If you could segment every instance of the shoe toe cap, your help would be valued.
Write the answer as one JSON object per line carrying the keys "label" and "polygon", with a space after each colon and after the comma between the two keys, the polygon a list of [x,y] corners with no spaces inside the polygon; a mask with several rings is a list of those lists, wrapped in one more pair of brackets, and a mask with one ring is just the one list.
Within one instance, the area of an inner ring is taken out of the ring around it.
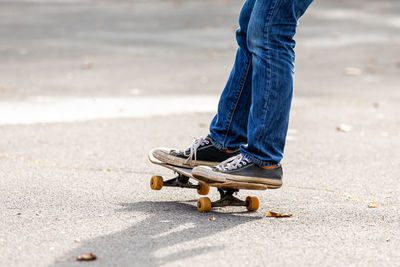
{"label": "shoe toe cap", "polygon": [[192,175],[198,179],[209,183],[216,182],[224,182],[227,180],[223,177],[220,177],[217,172],[214,171],[212,167],[206,166],[197,166],[199,167],[195,167],[192,171]]}

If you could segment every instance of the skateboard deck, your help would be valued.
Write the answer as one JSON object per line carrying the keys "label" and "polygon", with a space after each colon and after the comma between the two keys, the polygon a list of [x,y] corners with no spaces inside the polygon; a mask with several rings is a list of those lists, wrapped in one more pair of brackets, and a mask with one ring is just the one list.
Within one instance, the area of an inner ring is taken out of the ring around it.
{"label": "skateboard deck", "polygon": [[[268,186],[261,184],[228,181],[226,182],[219,182],[211,183],[200,180],[193,176],[191,168],[180,167],[168,164],[159,160],[154,157],[153,153],[155,149],[154,149],[149,152],[148,157],[149,161],[154,164],[167,168],[178,174],[177,177],[164,181],[163,177],[158,175],[152,176],[150,180],[150,187],[154,190],[161,190],[162,187],[176,187],[197,189],[198,194],[202,195],[206,195],[209,193],[210,187],[216,187],[220,195],[220,199],[213,202],[207,197],[198,198],[197,207],[200,212],[205,212],[210,211],[212,207],[237,206],[245,206],[250,211],[259,209],[259,199],[255,196],[248,196],[245,201],[236,198],[233,194],[237,193],[239,189],[256,190],[266,190]],[[197,181],[197,184],[192,183],[190,179]],[[169,150],[166,147],[162,149]]]}
{"label": "skateboard deck", "polygon": [[157,159],[153,156],[153,151],[155,150],[151,150],[148,156],[148,158],[151,163],[159,165],[172,170],[180,174],[212,187],[215,187],[225,189],[237,189],[260,190],[265,190],[268,188],[266,185],[251,183],[241,182],[237,182],[229,181],[221,183],[220,182],[210,183],[203,181],[202,181],[198,179],[192,175],[192,170],[191,168],[187,168],[175,166],[163,162]]}

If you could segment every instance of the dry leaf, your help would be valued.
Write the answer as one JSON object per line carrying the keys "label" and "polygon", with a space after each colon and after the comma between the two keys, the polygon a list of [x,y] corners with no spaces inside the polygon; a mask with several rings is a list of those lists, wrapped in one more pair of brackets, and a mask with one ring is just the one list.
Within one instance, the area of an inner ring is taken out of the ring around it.
{"label": "dry leaf", "polygon": [[95,254],[91,253],[87,254],[85,254],[81,255],[76,258],[77,261],[93,261],[97,259],[97,256]]}
{"label": "dry leaf", "polygon": [[349,76],[360,76],[362,73],[361,69],[353,67],[349,67],[345,69],[345,74]]}
{"label": "dry leaf", "polygon": [[368,204],[368,208],[377,208],[377,202],[372,202]]}
{"label": "dry leaf", "polygon": [[374,102],[373,105],[374,108],[380,108],[381,107],[381,103],[379,102]]}
{"label": "dry leaf", "polygon": [[81,64],[81,69],[91,69],[93,66],[93,58],[91,57],[87,57],[83,60],[85,61]]}
{"label": "dry leaf", "polygon": [[81,64],[81,69],[88,70],[86,69],[91,69],[93,66],[94,65],[90,62],[85,62]]}
{"label": "dry leaf", "polygon": [[213,217],[208,219],[211,221],[214,221],[216,219]]}
{"label": "dry leaf", "polygon": [[290,214],[283,214],[272,211],[269,211],[267,215],[267,217],[271,217],[280,218],[292,217],[294,215]]}
{"label": "dry leaf", "polygon": [[351,130],[351,126],[343,123],[341,124],[338,126],[337,125],[337,130],[343,132],[349,132]]}
{"label": "dry leaf", "polygon": [[208,57],[211,58],[215,58],[217,56],[217,52],[212,50],[208,51]]}

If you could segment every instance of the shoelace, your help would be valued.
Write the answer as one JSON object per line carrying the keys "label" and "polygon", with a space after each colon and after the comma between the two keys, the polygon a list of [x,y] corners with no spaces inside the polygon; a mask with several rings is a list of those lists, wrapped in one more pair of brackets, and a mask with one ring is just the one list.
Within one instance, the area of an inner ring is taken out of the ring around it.
{"label": "shoelace", "polygon": [[238,155],[233,157],[226,160],[222,162],[217,166],[215,167],[221,171],[227,171],[236,169],[246,165],[250,163],[250,161],[241,154]]}
{"label": "shoelace", "polygon": [[194,157],[194,161],[193,164],[195,164],[197,159],[197,149],[201,146],[203,146],[208,144],[211,142],[207,139],[202,137],[199,137],[194,140],[190,146],[189,150],[189,154],[188,155],[186,150],[183,155],[188,156],[188,157],[185,162],[185,164],[192,164],[192,161]]}

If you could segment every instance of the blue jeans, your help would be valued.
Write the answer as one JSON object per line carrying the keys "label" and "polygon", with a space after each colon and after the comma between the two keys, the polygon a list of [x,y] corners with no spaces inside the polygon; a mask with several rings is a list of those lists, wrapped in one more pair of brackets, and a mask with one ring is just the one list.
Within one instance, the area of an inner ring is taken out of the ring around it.
{"label": "blue jeans", "polygon": [[210,134],[217,148],[223,150],[240,148],[243,155],[256,164],[262,166],[268,166],[275,165],[282,160],[289,120],[289,116],[293,92],[294,68],[295,55],[294,50],[295,44],[294,37],[299,19],[313,0],[246,0],[242,8],[239,19],[239,27],[236,33],[238,48],[234,65],[226,85],[219,101],[218,112],[212,121],[210,127]]}

